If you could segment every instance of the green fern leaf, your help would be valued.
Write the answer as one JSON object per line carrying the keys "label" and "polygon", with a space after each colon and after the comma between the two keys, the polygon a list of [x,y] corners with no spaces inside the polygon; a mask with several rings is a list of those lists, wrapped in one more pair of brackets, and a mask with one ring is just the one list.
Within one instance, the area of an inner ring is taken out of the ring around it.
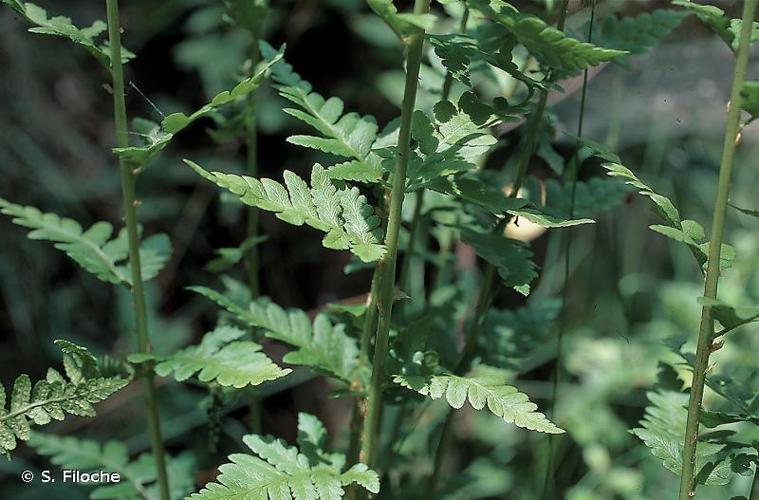
{"label": "green fern leaf", "polygon": [[230,299],[216,291],[205,287],[194,286],[189,289],[208,298],[232,314],[247,326],[263,329],[266,336],[288,344],[297,349],[283,357],[283,362],[307,366],[350,384],[354,381],[357,375],[364,379],[368,378],[366,363],[360,361],[356,341],[345,333],[344,324],[333,325],[324,313],[316,316],[313,325],[304,311],[296,309],[287,310],[265,299],[259,299],[250,303],[247,308],[241,307]]}
{"label": "green fern leaf", "polygon": [[717,334],[723,335],[743,325],[759,321],[759,307],[735,307],[718,299],[711,299],[704,297],[700,297],[698,301],[701,305],[710,305],[711,317],[716,320],[725,328]]}
{"label": "green fern leaf", "polygon": [[[84,471],[103,470],[120,475],[120,481],[116,484],[96,487],[90,494],[90,498],[95,499],[109,498],[151,500],[160,498],[157,490],[155,468],[152,455],[144,454],[130,462],[127,447],[120,441],[108,441],[102,444],[94,440],[76,438],[68,436],[62,437],[34,432],[30,435],[29,444],[41,455],[50,457],[50,462],[62,468]],[[171,489],[170,496],[174,499],[182,498],[191,491],[195,484],[193,473],[194,460],[189,452],[176,457],[167,456],[167,470]]]}
{"label": "green fern leaf", "polygon": [[294,71],[292,66],[283,60],[275,64],[274,59],[279,53],[266,43],[261,41],[260,46],[263,57],[272,62],[272,77],[281,96],[295,104],[299,109],[285,108],[285,112],[306,123],[318,132],[322,136],[296,135],[287,138],[288,142],[301,146],[314,149],[342,158],[349,159],[350,169],[344,164],[339,167],[328,167],[328,172],[332,178],[368,182],[378,182],[381,178],[380,158],[371,150],[376,139],[378,127],[375,118],[370,116],[361,116],[353,112],[344,114],[344,102],[336,97],[326,99],[314,91],[312,85],[303,79]]}
{"label": "green fern leaf", "polygon": [[431,14],[415,14],[399,13],[392,0],[366,0],[369,6],[393,31],[403,41],[410,35],[417,33],[421,30],[429,30],[434,24],[436,17]]}
{"label": "green fern leaf", "polygon": [[742,109],[749,113],[752,121],[759,118],[759,81],[745,81],[741,91],[742,103]]}
{"label": "green fern leaf", "polygon": [[[682,469],[682,454],[687,415],[688,395],[670,391],[648,393],[651,405],[647,407],[645,417],[640,423],[641,427],[632,429],[631,433],[640,438],[651,451],[653,455],[661,460],[665,468],[678,475]],[[725,443],[699,441],[696,453],[696,480],[699,484],[714,485],[725,485],[730,481],[732,474],[730,466],[732,458]]]}
{"label": "green fern leaf", "polygon": [[[64,37],[84,47],[104,65],[110,68],[110,49],[107,42],[98,40],[107,29],[106,23],[100,20],[95,21],[92,25],[86,28],[77,28],[68,17],[59,16],[48,18],[46,10],[32,3],[23,3],[17,0],[1,0],[7,5],[23,17],[30,23],[34,25],[29,31],[35,33]],[[133,53],[122,47],[122,63],[126,63],[136,56]]]}
{"label": "green fern leaf", "polygon": [[481,30],[472,36],[465,34],[428,34],[427,37],[437,56],[450,75],[467,86],[471,87],[471,74],[481,61],[504,71],[517,80],[522,82],[530,89],[540,89],[545,88],[545,83],[532,78],[520,70],[518,66],[512,61],[513,38],[509,37],[507,31],[499,30],[496,34],[489,30]]}
{"label": "green fern leaf", "polygon": [[283,53],[277,53],[268,60],[258,66],[253,75],[241,81],[230,90],[226,90],[216,95],[208,103],[189,115],[179,112],[170,114],[163,119],[160,126],[156,125],[145,135],[146,143],[140,146],[132,146],[121,148],[114,148],[113,151],[123,160],[141,169],[145,166],[169,144],[175,135],[197,120],[216,111],[222,106],[245,97],[258,88],[268,73],[269,69],[281,59]]}
{"label": "green fern leaf", "polygon": [[[363,464],[356,464],[346,471],[340,471],[345,459],[342,455],[326,454],[321,448],[311,449],[307,454],[297,448],[289,446],[282,440],[254,435],[245,435],[242,440],[254,454],[234,454],[229,456],[230,462],[219,467],[220,474],[216,482],[207,484],[201,491],[190,496],[193,500],[241,500],[254,498],[292,500],[338,500],[345,495],[344,487],[355,483],[373,493],[378,493],[380,484],[378,475]],[[299,414],[299,441],[306,439],[310,447],[321,445],[323,428],[314,417]],[[332,459],[312,464],[312,459],[326,456]],[[307,426],[318,433],[309,437]],[[315,420],[318,424],[318,429],[313,428]]]}
{"label": "green fern leaf", "polygon": [[14,382],[9,402],[4,387],[0,383],[0,450],[6,454],[15,448],[18,440],[29,440],[31,424],[44,425],[54,420],[63,420],[66,414],[81,416],[95,416],[94,404],[104,400],[127,384],[129,380],[119,377],[104,377],[100,371],[95,359],[86,349],[67,342],[60,342],[64,356],[64,365],[69,381],[54,369],[49,369],[46,378],[37,382],[33,385],[28,375],[21,375]]}
{"label": "green fern leaf", "polygon": [[[656,193],[649,187],[637,178],[633,172],[626,167],[616,163],[608,163],[601,165],[608,170],[607,174],[613,177],[619,177],[624,179],[626,184],[638,189],[638,194],[647,197],[653,202],[655,211],[665,221],[667,225],[651,225],[651,229],[671,239],[686,244],[702,268],[705,269],[708,257],[708,241],[705,241],[705,233],[703,228],[698,222],[691,220],[682,220],[679,212],[669,198]],[[723,243],[720,258],[720,269],[726,269],[730,267],[735,256],[735,251],[733,247]]]}
{"label": "green fern leaf", "polygon": [[581,42],[548,25],[541,19],[534,15],[521,13],[511,5],[501,0],[471,0],[470,6],[482,15],[499,23],[512,33],[524,47],[544,64],[550,67],[565,71],[574,71],[597,65],[625,54],[625,51],[600,47],[586,42]]}
{"label": "green fern leaf", "polygon": [[610,48],[627,51],[631,54],[640,54],[653,47],[680,25],[688,13],[669,9],[658,9],[648,13],[643,13],[635,17],[627,17],[619,18],[615,16],[610,16],[603,19],[593,36],[594,43]]}
{"label": "green fern leaf", "polygon": [[506,238],[497,234],[482,233],[467,229],[462,229],[461,236],[463,242],[473,247],[477,255],[495,266],[501,278],[506,286],[513,287],[518,291],[526,295],[529,289],[529,285],[533,279],[537,277],[536,264],[531,260],[532,254],[528,247],[518,241]]}
{"label": "green fern leaf", "polygon": [[[21,226],[33,229],[28,235],[29,239],[53,241],[55,248],[62,251],[83,268],[103,281],[114,284],[125,284],[131,287],[132,281],[128,263],[128,246],[126,230],[122,230],[116,238],[111,239],[113,231],[112,225],[106,222],[98,222],[85,231],[77,221],[49,213],[44,213],[34,207],[17,205],[0,198],[0,212],[13,217],[12,221]],[[140,249],[143,281],[150,280],[158,274],[171,256],[171,244],[167,235],[159,234],[143,240]]]}
{"label": "green fern leaf", "polygon": [[205,265],[205,269],[217,273],[222,272],[232,267],[241,262],[246,253],[267,240],[268,236],[264,235],[247,237],[238,247],[230,247],[216,248],[214,251],[218,256]]}
{"label": "green fern leaf", "polygon": [[[695,14],[698,18],[721,38],[733,51],[737,50],[739,36],[742,24],[742,19],[730,19],[722,9],[714,5],[695,3],[688,0],[673,0],[673,4],[687,9]],[[759,41],[759,22],[754,22],[752,27],[751,42]]]}
{"label": "green fern leaf", "polygon": [[346,188],[338,191],[320,165],[316,164],[312,170],[310,187],[302,178],[289,171],[284,172],[285,185],[271,179],[261,179],[218,172],[208,172],[192,161],[185,160],[186,164],[204,178],[240,197],[243,203],[273,212],[283,221],[296,225],[305,224],[327,233],[322,243],[325,247],[333,249],[349,249],[365,262],[377,261],[385,254],[385,247],[381,243],[380,221],[364,196],[359,195],[357,188]]}
{"label": "green fern leaf", "polygon": [[490,367],[480,366],[471,377],[463,377],[451,374],[443,374],[427,376],[418,376],[396,375],[393,380],[400,385],[436,400],[444,396],[451,407],[459,410],[467,400],[475,410],[480,410],[487,406],[488,410],[508,423],[512,423],[519,427],[540,432],[556,434],[565,432],[536,411],[537,407],[525,394],[521,393],[514,387],[506,384],[508,376],[505,371]]}
{"label": "green fern leaf", "polygon": [[264,382],[278,379],[288,374],[293,370],[280,368],[261,351],[262,347],[255,342],[239,340],[247,333],[239,328],[227,326],[220,326],[204,336],[199,345],[186,348],[170,356],[159,356],[147,354],[136,354],[129,357],[129,361],[138,363],[150,360],[156,362],[155,371],[158,375],[165,377],[172,374],[177,381],[183,381],[196,374],[201,382],[215,382],[223,386],[239,388],[259,385]]}

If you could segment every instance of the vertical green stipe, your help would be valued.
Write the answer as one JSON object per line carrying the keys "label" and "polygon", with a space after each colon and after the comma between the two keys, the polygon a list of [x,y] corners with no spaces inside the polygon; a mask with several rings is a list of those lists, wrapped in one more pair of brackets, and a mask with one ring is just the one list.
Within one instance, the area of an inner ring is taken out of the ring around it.
{"label": "vertical green stipe", "polygon": [[[120,170],[129,247],[129,258],[132,281],[132,292],[134,303],[136,332],[139,352],[147,353],[150,349],[148,333],[147,312],[140,262],[138,225],[136,210],[138,203],[135,193],[136,175],[133,166],[120,159]],[[124,84],[121,49],[119,13],[117,0],[106,0],[108,28],[110,47],[116,145],[121,148],[128,146],[128,132],[124,92]],[[169,500],[169,489],[154,380],[151,369],[146,369],[143,373],[143,391],[146,402],[148,427],[152,451],[155,461],[157,477],[161,500]]]}
{"label": "vertical green stipe", "polygon": [[[717,191],[713,214],[711,238],[709,244],[708,259],[704,291],[704,296],[708,299],[716,299],[720,270],[720,255],[724,232],[725,218],[729,194],[734,155],[737,144],[741,109],[741,89],[745,80],[751,41],[751,34],[758,0],[746,0],[743,6],[742,23],[734,70],[734,76],[727,118]],[[710,305],[703,305],[702,310],[688,411],[684,444],[679,500],[689,500],[695,496],[696,456],[700,417],[706,375],[711,351],[714,332],[714,323]]]}
{"label": "vertical green stipe", "polygon": [[[407,38],[407,46],[405,86],[402,106],[397,159],[393,173],[386,236],[387,253],[379,264],[377,295],[377,306],[378,324],[373,361],[373,367],[368,395],[367,411],[364,423],[361,456],[362,461],[373,467],[375,461],[378,442],[378,430],[382,404],[382,387],[385,377],[385,363],[388,352],[388,341],[393,302],[393,295],[399,235],[402,220],[401,211],[404,197],[407,169],[410,151],[411,126],[417,90],[424,38],[424,30],[420,30]],[[429,0],[415,0],[414,14],[425,14],[429,7]]]}

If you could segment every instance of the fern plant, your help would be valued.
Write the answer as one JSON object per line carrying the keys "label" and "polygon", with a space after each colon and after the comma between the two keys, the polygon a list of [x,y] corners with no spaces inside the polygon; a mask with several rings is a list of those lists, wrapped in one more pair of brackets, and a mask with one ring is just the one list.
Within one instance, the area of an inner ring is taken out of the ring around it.
{"label": "fern plant", "polygon": [[93,404],[103,401],[128,384],[130,377],[115,373],[109,373],[87,349],[63,340],[56,342],[62,350],[65,376],[55,369],[48,369],[46,377],[32,384],[30,377],[24,374],[17,377],[9,394],[0,383],[0,446],[6,455],[17,447],[17,441],[28,441],[31,436],[31,425],[45,425],[54,420],[63,420],[66,414],[87,417],[94,417],[96,413]]}
{"label": "fern plant", "polygon": [[[572,391],[585,380],[559,383],[559,374],[586,362],[601,371],[610,358],[590,350],[580,362],[562,359],[561,344],[574,303],[570,291],[575,255],[569,228],[591,226],[635,192],[650,201],[661,221],[650,229],[688,248],[705,280],[700,333],[695,356],[676,343],[639,425],[630,431],[670,470],[681,476],[680,499],[692,498],[697,484],[721,485],[757,470],[757,444],[737,431],[759,426],[758,398],[740,387],[756,387],[755,373],[738,372],[734,382],[708,370],[710,357],[732,332],[759,322],[759,310],[716,296],[718,277],[733,265],[738,251],[723,240],[733,154],[745,128],[759,116],[759,83],[746,78],[749,45],[756,37],[755,0],[746,0],[742,19],[731,19],[719,7],[678,0],[669,8],[595,22],[595,5],[572,14],[570,1],[513,4],[500,0],[416,0],[408,13],[392,0],[368,0],[365,6],[330,1],[328,12],[345,10],[357,37],[382,39],[381,57],[399,85],[377,84],[397,106],[375,106],[376,116],[348,109],[374,89],[352,74],[361,92],[327,95],[328,79],[311,80],[297,43],[301,20],[313,17],[312,5],[285,6],[261,0],[163,6],[150,13],[160,22],[183,18],[191,36],[201,34],[203,42],[184,45],[182,58],[222,32],[201,76],[207,94],[199,103],[165,115],[133,84],[161,119],[127,118],[124,65],[138,56],[122,47],[118,0],[106,0],[107,19],[82,28],[31,3],[2,0],[33,32],[64,38],[84,48],[110,73],[116,141],[110,152],[119,163],[124,217],[123,229],[103,220],[89,225],[0,198],[0,210],[33,239],[47,241],[99,281],[123,287],[132,297],[137,350],[119,359],[98,360],[84,348],[60,340],[65,376],[52,369],[37,384],[21,374],[7,392],[0,386],[0,445],[7,455],[22,440],[59,467],[119,472],[122,482],[89,490],[90,498],[194,499],[497,498],[520,495],[562,496],[557,483],[576,478],[558,457],[577,448],[594,474],[610,461],[599,452],[600,430],[582,431],[577,419],[556,410],[557,389]],[[675,30],[688,15],[703,21],[737,56],[712,233],[645,182],[606,146],[578,135],[562,138],[563,123],[550,106],[581,84],[581,123],[591,69],[614,63],[627,67]],[[133,374],[142,381],[147,426],[134,436],[104,441],[35,433],[30,428],[72,415],[94,416],[94,405],[128,384]],[[176,178],[193,185],[172,235],[152,232],[155,220],[140,220],[144,178],[162,187]],[[313,263],[307,276],[289,268],[289,248],[276,223],[295,225],[298,258],[311,259],[306,225],[321,233],[321,244],[336,260]],[[155,310],[204,325],[200,339],[174,338],[171,329],[148,313]],[[362,294],[344,299],[325,294],[306,305],[316,275]],[[216,148],[180,162],[171,151],[190,143],[203,146],[194,133],[205,124]],[[282,132],[295,160],[281,163],[271,131]],[[581,394],[573,404],[592,412],[595,397],[616,404],[607,388],[603,396]],[[288,46],[265,42],[276,23],[287,24]],[[665,378],[693,373],[690,398]],[[207,76],[231,60],[238,71],[208,84]],[[584,242],[586,255],[607,236],[599,229]],[[503,471],[527,460],[535,478]],[[217,208],[221,215],[206,234],[195,230]],[[706,386],[720,398],[706,410],[701,400]],[[292,394],[298,421],[278,406]],[[756,209],[733,204],[741,216],[756,217]],[[530,377],[553,376],[549,391]],[[109,348],[123,352],[125,339],[109,339]],[[175,170],[150,167],[161,162],[184,164]],[[325,50],[316,67],[340,56]],[[198,426],[207,426],[209,440],[196,440]],[[183,272],[199,260],[207,273]],[[299,411],[310,404],[324,419]],[[452,457],[465,438],[472,446]],[[516,454],[523,442],[531,443],[529,453]],[[550,439],[544,461],[541,437]],[[307,381],[314,385],[278,394]],[[611,411],[592,415],[604,423]],[[151,47],[136,35],[134,46]],[[558,355],[546,348],[557,339]],[[756,472],[751,495],[759,495]]]}

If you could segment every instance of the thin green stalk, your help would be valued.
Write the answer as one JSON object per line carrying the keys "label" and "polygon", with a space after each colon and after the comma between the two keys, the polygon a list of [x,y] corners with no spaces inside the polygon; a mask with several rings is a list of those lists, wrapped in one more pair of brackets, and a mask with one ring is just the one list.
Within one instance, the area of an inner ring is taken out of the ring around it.
{"label": "thin green stalk", "polygon": [[[136,172],[131,164],[121,160],[119,161],[129,247],[129,256],[134,304],[137,341],[139,351],[145,353],[150,352],[146,303],[142,278],[139,249],[140,245],[136,209],[139,203],[135,194]],[[128,147],[128,132],[124,90],[124,83],[122,62],[118,0],[106,0],[108,28],[111,56],[111,64],[116,142],[118,147]],[[161,500],[169,500],[169,489],[155,386],[152,371],[149,367],[143,373],[143,390],[147,408],[148,429],[155,462]]]}
{"label": "thin green stalk", "polygon": [[[361,457],[362,461],[372,466],[375,461],[379,436],[378,430],[381,411],[382,387],[385,376],[385,366],[388,350],[390,323],[392,311],[399,232],[402,220],[401,212],[405,189],[406,173],[410,151],[411,125],[417,91],[424,39],[424,32],[420,30],[409,37],[406,61],[406,73],[404,95],[402,106],[397,159],[392,178],[392,186],[385,243],[387,247],[387,253],[378,266],[379,279],[377,296],[378,324],[373,361],[373,367],[367,402],[367,412],[364,423]],[[425,14],[429,7],[429,0],[415,0],[414,14]]]}
{"label": "thin green stalk", "polygon": [[[572,227],[568,227],[565,235],[564,254],[564,272],[562,292],[562,308],[556,346],[556,359],[554,368],[549,407],[549,415],[554,416],[561,374],[563,343],[569,309],[568,303],[571,255]],[[579,162],[578,153],[583,132],[584,116],[587,93],[588,69],[584,70],[577,130],[577,139],[573,156],[568,168],[566,182],[571,182],[571,193],[569,215],[570,220],[574,215],[576,196],[577,180],[579,169]],[[554,475],[555,435],[549,435],[549,450],[544,483],[543,498],[548,498],[551,490],[548,485],[555,486],[551,479]],[[588,42],[591,43],[595,15],[596,1],[591,2],[591,12],[588,29]]]}
{"label": "thin green stalk", "polygon": [[[741,106],[741,89],[745,80],[751,40],[751,34],[758,0],[746,0],[743,7],[742,24],[737,52],[729,107],[727,115],[726,126],[717,191],[713,214],[711,239],[709,243],[708,259],[704,290],[704,296],[708,299],[716,299],[720,269],[720,255],[724,232],[725,217],[729,195],[734,155],[738,140]],[[688,411],[684,443],[683,460],[679,496],[679,500],[688,500],[695,495],[695,465],[700,417],[706,375],[711,351],[714,331],[714,323],[710,306],[704,305],[702,310]]]}
{"label": "thin green stalk", "polygon": [[[410,236],[402,264],[398,282],[401,287],[407,287],[406,282],[411,260],[415,252],[415,248],[417,237],[417,232],[423,204],[425,189],[423,188],[418,191],[411,223],[409,230]],[[441,96],[441,100],[448,100],[452,86],[454,78],[451,71],[447,71],[442,85]],[[459,32],[464,33],[469,19],[469,8],[465,5],[459,25]]]}
{"label": "thin green stalk", "polygon": [[[257,133],[256,110],[256,92],[252,91],[249,95],[246,112],[246,139],[247,153],[246,174],[252,177],[257,177],[258,173]],[[253,245],[247,252],[246,265],[249,291],[253,300],[260,295],[259,270],[259,254],[257,245]],[[250,205],[247,209],[247,238],[254,238],[258,236],[259,230],[259,216],[258,209]],[[256,39],[254,40],[251,49],[251,64],[254,69],[260,57]]]}
{"label": "thin green stalk", "polygon": [[[258,143],[256,113],[256,91],[254,90],[248,97],[245,113],[245,127],[247,148],[246,157],[246,174],[252,177],[258,177],[258,152],[257,147]],[[259,269],[260,265],[258,245],[254,245],[247,250],[246,265],[248,284],[251,299],[255,300],[260,294],[260,286]],[[258,396],[254,391],[250,398],[249,415],[249,426],[252,433],[260,434],[262,429],[262,406]],[[259,209],[251,205],[247,207],[247,224],[246,239],[255,238],[259,235]],[[255,72],[255,67],[260,58],[256,33],[252,33],[253,37],[250,50],[251,72]]]}

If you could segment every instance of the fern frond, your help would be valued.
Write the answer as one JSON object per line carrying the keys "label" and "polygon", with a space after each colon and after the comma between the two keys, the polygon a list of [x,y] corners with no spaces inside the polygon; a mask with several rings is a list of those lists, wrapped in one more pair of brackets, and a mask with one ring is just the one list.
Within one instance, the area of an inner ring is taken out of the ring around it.
{"label": "fern frond", "polygon": [[377,261],[385,254],[385,247],[381,243],[380,221],[362,194],[355,187],[338,190],[319,164],[314,165],[311,175],[311,186],[291,171],[284,171],[284,185],[274,180],[266,178],[258,179],[246,176],[207,171],[192,161],[184,161],[202,177],[240,197],[243,203],[273,212],[282,220],[294,225],[305,224],[327,233],[322,242],[326,248],[343,250],[347,248],[365,262]]}
{"label": "fern frond", "polygon": [[603,19],[593,36],[594,42],[605,47],[627,51],[631,54],[640,54],[653,47],[666,37],[682,23],[683,19],[689,16],[687,12],[668,9],[658,9],[648,13],[643,13],[635,17],[627,17],[619,18],[615,16],[610,16]]}
{"label": "fern frond", "polygon": [[[216,482],[207,484],[201,491],[188,497],[195,500],[274,498],[285,500],[340,500],[345,494],[343,487],[354,483],[373,493],[378,493],[380,484],[378,475],[363,464],[356,464],[346,471],[340,471],[346,457],[334,454],[327,454],[319,447],[306,453],[277,439],[255,435],[245,435],[242,440],[254,454],[235,454],[228,456],[232,462],[219,466],[220,474]],[[305,440],[310,448],[322,443],[309,436],[304,426],[313,424],[315,418],[299,414],[299,442]],[[331,460],[313,460],[329,456]],[[320,426],[319,434],[324,426]]]}
{"label": "fern frond", "polygon": [[341,380],[348,384],[355,380],[357,373],[363,378],[367,378],[367,365],[360,360],[356,341],[345,333],[345,327],[341,324],[333,325],[325,314],[318,314],[314,320],[313,325],[304,311],[297,309],[286,310],[266,299],[260,299],[251,302],[247,308],[241,307],[225,296],[214,290],[204,287],[196,286],[189,289],[208,298],[224,309],[231,313],[247,326],[263,329],[266,336],[288,344],[297,348],[283,357],[284,362],[299,365],[304,365]]}
{"label": "fern frond", "polygon": [[[46,10],[32,3],[15,0],[3,0],[1,1],[23,17],[35,27],[29,28],[29,32],[64,37],[84,47],[106,67],[110,67],[110,49],[106,42],[99,39],[107,29],[106,22],[97,19],[91,26],[84,28],[79,28],[74,25],[70,18],[62,16],[48,17]],[[122,63],[126,63],[136,56],[133,53],[122,47]]]}
{"label": "fern frond", "polygon": [[626,51],[604,48],[569,37],[559,30],[549,25],[535,15],[522,13],[509,4],[500,0],[471,0],[469,3],[471,7],[485,17],[492,19],[503,26],[532,54],[544,64],[552,68],[565,71],[577,71],[606,62],[627,53]]}
{"label": "fern frond", "polygon": [[441,374],[428,376],[416,375],[396,375],[393,380],[402,386],[429,397],[434,400],[445,397],[449,405],[456,409],[461,409],[466,401],[476,410],[481,410],[487,406],[488,410],[508,423],[512,423],[519,427],[540,432],[556,434],[565,432],[548,420],[542,413],[537,412],[537,406],[528,400],[528,396],[520,392],[514,387],[507,384],[508,376],[505,371],[480,365],[471,377],[463,377],[451,374]]}
{"label": "fern frond", "polygon": [[[49,457],[51,463],[63,468],[87,471],[102,469],[110,473],[118,473],[121,479],[117,484],[96,487],[90,494],[90,498],[104,499],[108,498],[154,500],[159,498],[156,484],[156,471],[151,454],[144,454],[131,462],[126,445],[118,441],[108,441],[102,444],[94,440],[77,438],[68,436],[62,437],[33,432],[28,443],[38,454]],[[194,488],[194,478],[193,474],[194,460],[190,454],[186,453],[177,457],[167,456],[167,471],[169,476],[171,489],[171,498],[175,499],[182,498]]]}
{"label": "fern frond", "polygon": [[[354,112],[344,113],[344,102],[336,97],[325,98],[313,90],[312,85],[300,77],[286,61],[282,60],[272,66],[272,77],[281,96],[295,104],[298,108],[285,108],[285,112],[309,125],[318,132],[321,136],[303,135],[295,135],[288,138],[288,142],[301,146],[318,150],[349,161],[328,167],[327,171],[331,178],[367,182],[378,182],[381,178],[380,158],[371,150],[377,136],[378,127],[374,116],[362,116]],[[268,60],[273,60],[278,54],[273,47],[262,41],[260,45],[262,56]]]}
{"label": "fern frond", "polygon": [[199,345],[186,348],[170,356],[159,356],[148,354],[135,354],[129,357],[129,361],[138,363],[150,360],[157,363],[154,369],[157,374],[164,377],[172,374],[177,381],[183,381],[196,374],[201,382],[215,382],[223,386],[239,388],[259,385],[264,382],[278,379],[288,374],[293,370],[280,368],[267,356],[261,352],[262,347],[255,342],[240,340],[247,332],[238,328],[227,326],[220,326],[204,336]]}
{"label": "fern frond", "polygon": [[[642,440],[654,456],[661,460],[665,468],[679,475],[682,469],[682,454],[687,415],[688,395],[671,391],[649,392],[648,397],[651,403],[646,409],[645,417],[640,422],[641,427],[632,429],[630,432]],[[732,456],[726,443],[703,441],[699,440],[696,454],[696,480],[699,484],[714,485],[725,485],[731,480],[732,474],[731,468]]]}
{"label": "fern frond", "polygon": [[755,81],[745,81],[741,91],[742,103],[742,109],[749,113],[751,116],[751,121],[756,120],[759,116],[759,81],[753,80]]}
{"label": "fern frond", "polygon": [[0,383],[0,451],[7,453],[15,448],[18,440],[27,441],[31,434],[31,425],[44,425],[54,420],[63,420],[66,414],[81,416],[95,416],[95,411],[93,405],[104,400],[127,384],[129,380],[119,377],[104,377],[94,357],[84,348],[68,342],[58,342],[63,352],[65,372],[69,380],[52,368],[48,370],[46,378],[37,382],[33,385],[28,375],[21,375],[14,382],[9,401],[4,387]]}
{"label": "fern frond", "polygon": [[426,31],[432,27],[435,21],[435,16],[431,14],[423,14],[399,13],[392,0],[366,0],[369,6],[393,31],[401,40],[405,40],[408,36],[418,32],[421,28]]}
{"label": "fern frond", "polygon": [[[705,269],[708,257],[708,241],[705,241],[705,230],[698,222],[681,218],[680,213],[670,199],[655,192],[635,176],[633,172],[625,166],[615,163],[607,163],[602,165],[610,176],[623,178],[626,184],[638,189],[638,194],[649,198],[653,203],[655,211],[664,221],[667,225],[651,225],[650,229],[678,242],[685,243],[703,269]],[[720,268],[725,269],[730,267],[735,256],[735,251],[733,247],[723,242],[720,254]]]}
{"label": "fern frond", "polygon": [[[738,42],[742,24],[742,20],[738,18],[731,19],[726,15],[725,11],[715,5],[696,3],[689,0],[673,0],[673,4],[684,8],[694,13],[698,18],[702,22],[718,35],[733,51],[737,50]],[[754,21],[751,37],[751,44],[759,39],[759,22]]]}
{"label": "fern frond", "polygon": [[224,105],[245,97],[255,90],[261,83],[268,73],[269,69],[281,59],[283,53],[277,53],[268,60],[258,66],[253,75],[241,81],[230,90],[226,90],[216,95],[206,104],[189,115],[179,112],[170,114],[163,119],[160,126],[156,125],[145,136],[146,144],[139,146],[132,146],[112,149],[121,159],[134,165],[138,168],[143,168],[170,143],[174,136],[198,119],[216,111]]}
{"label": "fern frond", "polygon": [[[126,230],[122,229],[116,238],[111,239],[113,231],[112,224],[105,222],[97,222],[85,231],[76,220],[61,217],[52,213],[44,213],[34,207],[17,205],[0,198],[0,212],[13,217],[12,222],[18,225],[32,229],[28,236],[30,239],[52,241],[55,248],[62,251],[83,268],[103,281],[114,284],[132,285],[131,274],[128,264],[128,244]],[[159,234],[143,240],[140,249],[143,281],[150,280],[158,274],[171,256],[171,244],[167,235]]]}
{"label": "fern frond", "polygon": [[463,242],[473,247],[477,255],[494,265],[505,285],[514,288],[526,296],[529,292],[529,285],[537,275],[536,266],[532,259],[532,253],[527,246],[518,241],[506,238],[498,234],[482,233],[467,229],[462,229],[461,236]]}
{"label": "fern frond", "polygon": [[[477,160],[494,145],[497,141],[490,131],[490,127],[498,121],[486,105],[484,110],[474,108],[472,104],[477,98],[470,92],[463,94],[456,105],[446,100],[438,102],[433,109],[432,119],[420,110],[414,112],[412,126],[412,136],[419,146],[409,164],[406,192],[411,192],[429,186],[442,177],[465,172],[477,168]],[[387,160],[391,162],[395,160],[395,151]]]}

